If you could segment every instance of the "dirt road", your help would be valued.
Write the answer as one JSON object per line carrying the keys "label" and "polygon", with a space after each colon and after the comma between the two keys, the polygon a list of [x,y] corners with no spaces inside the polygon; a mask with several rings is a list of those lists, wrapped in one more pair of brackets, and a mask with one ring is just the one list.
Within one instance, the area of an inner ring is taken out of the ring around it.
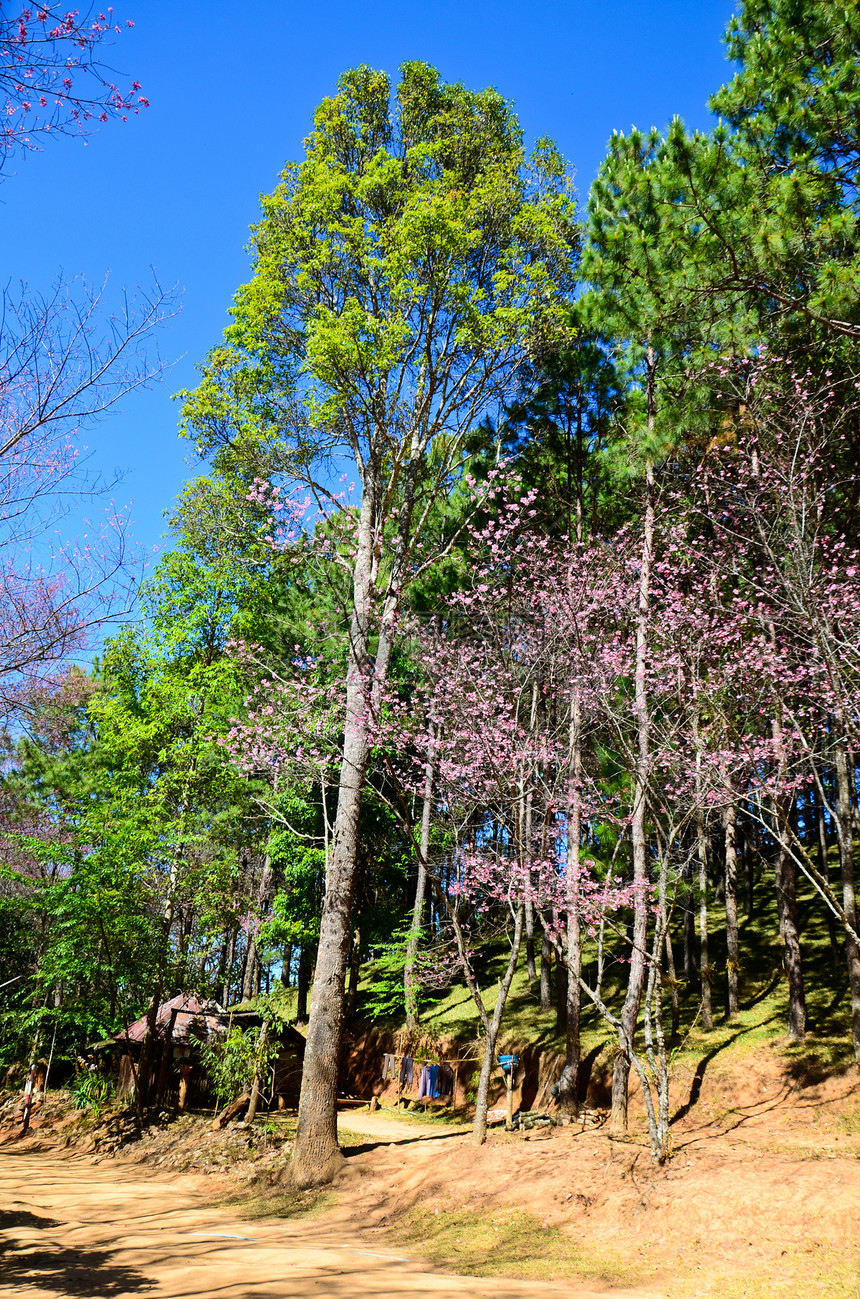
{"label": "dirt road", "polygon": [[[179,1175],[159,1181],[112,1161],[95,1165],[83,1157],[17,1152],[7,1146],[0,1153],[0,1294],[39,1299],[76,1295],[91,1299],[143,1295],[180,1299],[299,1299],[329,1295],[337,1299],[377,1299],[381,1295],[480,1297],[504,1294],[505,1299],[528,1299],[561,1294],[589,1299],[608,1293],[571,1285],[453,1276],[368,1241],[337,1213],[314,1219],[243,1221],[237,1213],[211,1205],[212,1186],[206,1178]],[[378,1120],[372,1135],[395,1142],[407,1126]],[[615,1299],[660,1299],[656,1292],[612,1290]],[[365,1116],[368,1127],[376,1116]]]}

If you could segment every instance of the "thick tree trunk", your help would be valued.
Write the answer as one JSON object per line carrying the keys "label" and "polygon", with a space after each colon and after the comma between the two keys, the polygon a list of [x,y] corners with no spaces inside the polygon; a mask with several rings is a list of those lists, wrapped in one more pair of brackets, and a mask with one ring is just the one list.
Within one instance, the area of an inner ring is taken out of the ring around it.
{"label": "thick tree trunk", "polygon": [[728,1016],[733,1017],[739,1013],[739,979],[740,961],[737,898],[737,846],[736,842],[737,816],[736,806],[733,802],[725,810],[723,818],[725,855],[725,897],[726,919]]}
{"label": "thick tree trunk", "polygon": [[[362,801],[370,753],[370,711],[386,675],[401,584],[395,555],[389,589],[383,608],[372,671],[369,654],[373,614],[373,587],[377,514],[381,499],[378,464],[365,466],[354,570],[346,687],[346,701],[337,811],[328,862],[299,1107],[298,1125],[290,1166],[290,1181],[298,1188],[330,1181],[344,1162],[337,1142],[337,1096],[344,1015],[345,979],[351,935],[351,913],[355,883]],[[411,503],[407,499],[400,512],[400,550],[402,554],[411,520]]]}
{"label": "thick tree trunk", "polygon": [[[842,905],[845,917],[852,929],[857,933],[857,910],[854,877],[853,850],[854,839],[853,828],[853,806],[852,787],[853,765],[849,760],[849,752],[843,740],[836,744],[836,781],[837,785],[836,812],[842,886]],[[851,998],[853,1047],[856,1061],[860,1066],[860,950],[854,938],[846,932],[845,937],[845,952]]]}
{"label": "thick tree trunk", "polygon": [[[646,675],[650,610],[650,589],[654,534],[654,484],[653,469],[649,459],[646,469],[646,496],[640,571],[635,653],[634,708],[637,737],[637,757],[634,774],[631,831],[635,894],[633,931],[627,992],[621,1014],[623,1030],[630,1042],[634,1040],[644,985],[648,918],[646,818],[647,789],[650,761],[650,743]],[[630,1061],[629,1054],[618,1052],[613,1072],[610,1129],[616,1135],[626,1132]],[[649,387],[653,389],[653,372],[649,377]],[[649,410],[649,423],[653,421],[653,413]],[[653,396],[649,395],[649,404],[653,407]]]}

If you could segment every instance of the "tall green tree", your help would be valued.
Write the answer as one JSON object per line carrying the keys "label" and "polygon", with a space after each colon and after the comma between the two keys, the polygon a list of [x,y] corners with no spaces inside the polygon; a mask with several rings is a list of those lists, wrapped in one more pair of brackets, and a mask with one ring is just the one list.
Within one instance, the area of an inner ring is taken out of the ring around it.
{"label": "tall green tree", "polygon": [[370,749],[369,718],[392,653],[397,614],[409,583],[449,542],[427,536],[433,505],[462,474],[463,439],[484,415],[507,399],[528,353],[551,328],[573,274],[578,238],[567,172],[554,146],[543,141],[527,159],[513,109],[495,90],[476,92],[445,82],[426,64],[408,63],[393,94],[388,76],[365,67],[344,74],[336,94],[317,109],[302,164],[287,166],[280,187],[263,202],[263,219],[254,232],[254,279],[238,293],[226,345],[213,353],[199,389],[186,398],[185,418],[205,452],[267,449],[277,442],[278,468],[321,500],[332,500],[331,465],[353,465],[362,489],[351,569],[346,713],[336,820],[327,876],[296,1143],[290,1167],[298,1184],[328,1177],[340,1163],[336,1127],[336,1092],[361,806]]}

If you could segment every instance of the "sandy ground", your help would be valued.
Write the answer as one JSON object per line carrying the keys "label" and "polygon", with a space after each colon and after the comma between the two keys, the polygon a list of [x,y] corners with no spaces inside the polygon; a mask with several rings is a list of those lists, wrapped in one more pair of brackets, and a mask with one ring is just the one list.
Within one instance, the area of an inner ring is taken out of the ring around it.
{"label": "sandy ground", "polygon": [[[559,1129],[520,1135],[495,1132],[485,1147],[473,1146],[467,1129],[407,1121],[390,1112],[345,1111],[340,1124],[368,1140],[351,1150],[332,1203],[315,1217],[250,1219],[224,1205],[225,1193],[241,1184],[226,1166],[188,1174],[157,1167],[161,1150],[132,1145],[119,1156],[96,1158],[37,1131],[23,1145],[11,1132],[0,1147],[0,1296],[137,1296],[213,1299],[396,1296],[496,1296],[513,1299],[554,1294],[584,1299],[613,1295],[620,1299],[860,1297],[860,1089],[851,1076],[799,1088],[761,1054],[744,1061],[743,1076],[691,1077],[673,1129],[674,1157],[663,1169],[652,1166],[640,1141],[614,1142],[604,1130]],[[476,1262],[492,1252],[492,1224],[517,1211],[575,1252],[558,1282],[456,1276],[457,1265],[468,1271],[466,1227],[450,1232],[443,1253],[429,1248],[434,1223],[483,1223]],[[427,1256],[444,1259],[449,1271],[422,1261],[422,1241]],[[612,1258],[624,1264],[611,1281],[576,1279],[613,1277]],[[169,1146],[172,1128],[158,1136]]]}
{"label": "sandy ground", "polygon": [[[208,1178],[178,1175],[162,1181],[114,1160],[95,1165],[87,1158],[53,1151],[39,1154],[4,1147],[0,1161],[0,1294],[37,1298],[77,1295],[93,1298],[145,1295],[177,1299],[235,1299],[327,1296],[362,1299],[366,1296],[496,1296],[502,1291],[510,1299],[565,1294],[587,1299],[608,1293],[570,1284],[464,1278],[438,1271],[363,1236],[350,1217],[350,1206],[317,1219],[243,1221],[237,1214],[212,1205],[213,1186]],[[375,1142],[420,1143],[428,1155],[445,1139],[417,1133],[411,1125],[371,1115],[346,1115],[345,1120],[352,1131],[366,1131]],[[617,1298],[660,1299],[658,1290],[614,1290]]]}

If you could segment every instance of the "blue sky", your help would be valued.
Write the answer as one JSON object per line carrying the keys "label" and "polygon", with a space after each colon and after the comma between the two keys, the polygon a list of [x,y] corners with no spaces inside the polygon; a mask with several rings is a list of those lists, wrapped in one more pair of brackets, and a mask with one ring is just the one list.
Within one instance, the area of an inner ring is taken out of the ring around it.
{"label": "blue sky", "polygon": [[131,398],[86,437],[96,467],[126,474],[116,499],[131,502],[135,538],[149,550],[165,544],[165,514],[185,480],[197,470],[188,444],[178,439],[175,390],[194,383],[194,367],[221,335],[231,295],[248,274],[247,229],[257,216],[259,194],[273,188],[283,162],[299,157],[313,109],[345,68],[364,63],[393,72],[406,59],[425,59],[447,78],[478,88],[492,83],[515,104],[528,139],[549,134],[574,166],[583,202],[612,130],[664,125],[677,113],[691,126],[709,126],[706,97],[731,75],[720,38],[735,6],[726,0],[639,0],[419,3],[267,0],[250,5],[233,0],[118,0],[116,15],[135,22],[109,52],[117,71],[141,82],[152,107],[126,123],[112,122],[88,141],[55,140],[48,149],[22,161],[0,190],[0,262],[4,282],[26,280],[33,289],[47,289],[60,271],[100,281],[109,271],[114,290],[148,282],[152,266],[162,284],[180,287],[182,311],[162,331],[160,350],[175,363],[161,384]]}

